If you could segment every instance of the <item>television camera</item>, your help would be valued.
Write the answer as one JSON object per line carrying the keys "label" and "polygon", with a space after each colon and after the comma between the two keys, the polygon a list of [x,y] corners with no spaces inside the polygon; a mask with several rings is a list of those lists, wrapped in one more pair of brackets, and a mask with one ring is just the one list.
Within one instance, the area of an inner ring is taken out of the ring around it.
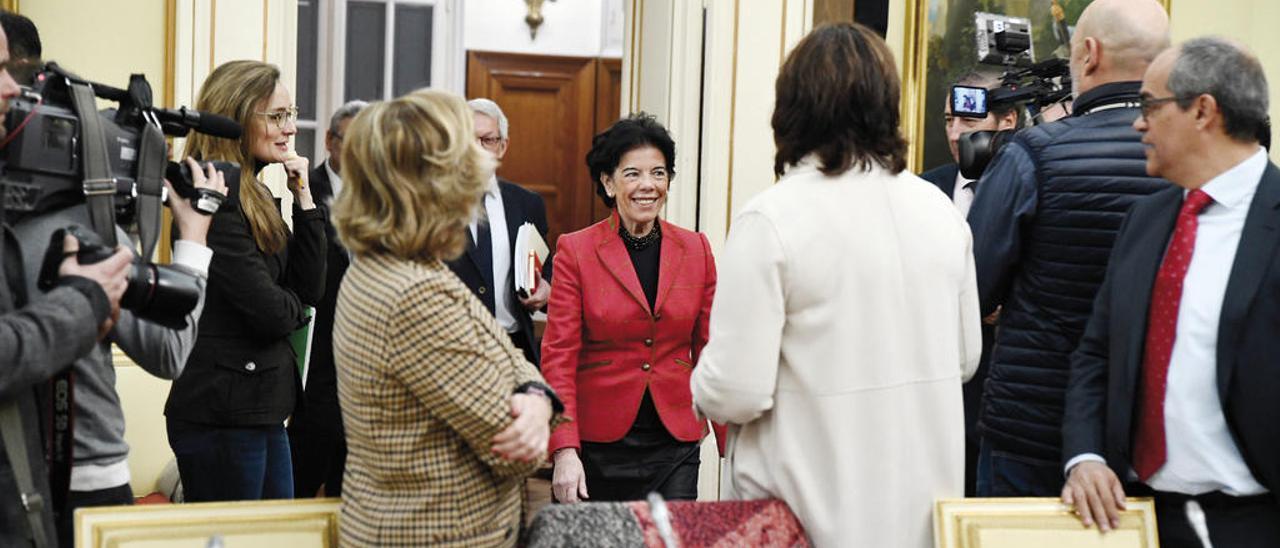
{"label": "television camera", "polygon": [[[975,16],[978,63],[1004,66],[1005,70],[1000,79],[1000,85],[992,89],[967,86],[952,86],[949,97],[953,116],[984,118],[993,110],[1006,112],[1010,107],[1024,109],[1023,118],[1032,126],[1043,108],[1071,98],[1071,85],[1068,61],[1055,57],[1036,63],[1032,45],[1029,18],[978,12]],[[958,140],[960,171],[966,178],[978,179],[996,153],[1016,130],[980,131],[965,133]]]}
{"label": "television camera", "polygon": [[[132,74],[127,90],[86,81],[50,62],[39,71],[32,85],[13,100],[5,121],[6,137],[0,144],[0,181],[4,213],[12,222],[86,202],[93,232],[71,227],[58,231],[46,252],[45,271],[53,260],[52,272],[41,272],[41,287],[47,289],[56,278],[56,268],[63,254],[61,233],[70,233],[80,240],[79,260],[83,265],[105,259],[118,243],[116,225],[139,238],[142,250],[134,265],[122,304],[140,317],[175,329],[186,326],[185,318],[199,298],[195,275],[179,267],[149,263],[160,234],[162,204],[167,197],[163,185],[166,174],[175,191],[203,214],[212,214],[225,198],[221,193],[194,187],[187,168],[167,161],[165,136],[186,136],[190,130],[226,138],[239,138],[242,128],[231,119],[184,108],[171,110],[153,106],[151,88],[142,74]],[[228,178],[239,178],[239,167],[218,161],[214,166]],[[95,97],[118,103],[118,108],[98,112]]]}

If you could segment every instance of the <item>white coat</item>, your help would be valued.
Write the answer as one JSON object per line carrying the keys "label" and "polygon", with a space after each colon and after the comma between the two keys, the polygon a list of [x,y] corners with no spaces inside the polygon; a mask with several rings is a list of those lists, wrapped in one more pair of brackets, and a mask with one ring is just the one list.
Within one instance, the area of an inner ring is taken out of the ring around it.
{"label": "white coat", "polygon": [[723,499],[781,498],[794,510],[816,546],[932,547],[932,510],[935,499],[962,496],[964,458],[961,383],[975,372],[981,353],[980,317],[969,228],[947,197],[934,186],[909,173],[892,174],[877,166],[828,178],[810,158],[791,168],[775,186],[751,200],[734,219],[720,260],[720,278],[711,313],[710,337],[691,379],[695,407],[706,416],[731,425],[721,485]]}

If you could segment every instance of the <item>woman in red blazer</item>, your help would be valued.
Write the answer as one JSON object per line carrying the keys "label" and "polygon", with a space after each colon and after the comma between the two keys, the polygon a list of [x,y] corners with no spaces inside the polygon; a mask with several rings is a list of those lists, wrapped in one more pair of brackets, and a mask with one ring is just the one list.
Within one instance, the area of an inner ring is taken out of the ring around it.
{"label": "woman in red blazer", "polygon": [[716,280],[713,258],[706,237],[658,219],[674,172],[675,145],[667,131],[650,116],[640,114],[623,119],[595,137],[587,161],[598,194],[613,212],[608,219],[559,238],[554,262],[548,321],[542,344],[544,377],[563,401],[568,422],[553,431],[549,447],[554,459],[553,493],[558,501],[640,499],[653,490],[670,499],[696,499],[700,441],[709,429],[693,415],[689,377],[708,336],[708,321]]}

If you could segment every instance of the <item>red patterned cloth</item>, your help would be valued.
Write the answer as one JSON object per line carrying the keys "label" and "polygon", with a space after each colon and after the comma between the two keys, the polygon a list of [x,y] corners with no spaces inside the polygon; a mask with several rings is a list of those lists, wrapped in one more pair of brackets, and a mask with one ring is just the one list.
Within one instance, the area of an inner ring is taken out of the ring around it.
{"label": "red patterned cloth", "polygon": [[[743,546],[766,547],[810,547],[802,526],[786,504],[779,500],[754,500],[748,501],[701,502],[677,501],[667,502],[675,535],[681,547],[736,547]],[[643,533],[645,546],[652,548],[664,548],[664,544],[646,501],[627,502]]]}

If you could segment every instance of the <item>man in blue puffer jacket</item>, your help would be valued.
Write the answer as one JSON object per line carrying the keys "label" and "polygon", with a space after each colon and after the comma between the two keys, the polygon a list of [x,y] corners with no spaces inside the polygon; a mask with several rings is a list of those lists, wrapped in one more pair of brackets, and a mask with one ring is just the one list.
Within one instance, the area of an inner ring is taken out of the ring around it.
{"label": "man in blue puffer jacket", "polygon": [[1146,67],[1170,43],[1167,15],[1155,0],[1096,0],[1081,15],[1071,42],[1070,66],[1075,99],[1072,117],[1020,131],[999,153],[981,179],[968,218],[972,231],[983,316],[1000,310],[995,344],[984,389],[979,428],[983,438],[977,471],[978,496],[1059,496],[1064,480],[1060,454],[1064,396],[1069,372],[1069,355],[1077,346],[1102,279],[1115,235],[1132,202],[1169,185],[1146,174],[1143,147],[1132,123],[1139,114],[1139,86]]}

